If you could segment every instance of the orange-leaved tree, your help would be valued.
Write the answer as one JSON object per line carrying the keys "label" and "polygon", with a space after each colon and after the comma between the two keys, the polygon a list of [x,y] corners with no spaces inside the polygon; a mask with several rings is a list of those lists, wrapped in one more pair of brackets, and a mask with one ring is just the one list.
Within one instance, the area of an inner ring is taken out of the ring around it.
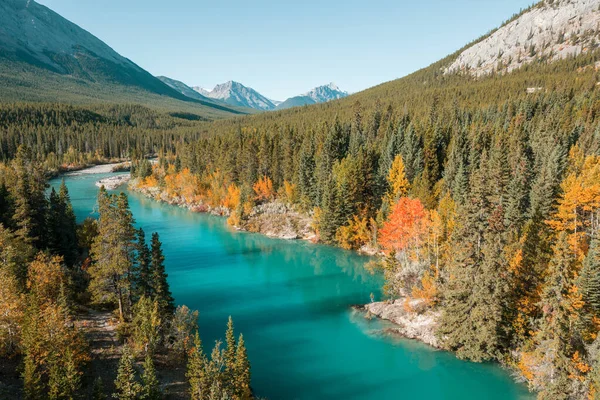
{"label": "orange-leaved tree", "polygon": [[426,235],[428,231],[428,214],[420,200],[406,197],[402,197],[395,203],[387,220],[379,233],[379,243],[386,253],[396,252],[397,253],[409,250],[420,248],[426,239]]}
{"label": "orange-leaved tree", "polygon": [[263,176],[253,185],[253,189],[256,195],[256,201],[268,201],[273,199],[275,194],[272,181],[269,177]]}

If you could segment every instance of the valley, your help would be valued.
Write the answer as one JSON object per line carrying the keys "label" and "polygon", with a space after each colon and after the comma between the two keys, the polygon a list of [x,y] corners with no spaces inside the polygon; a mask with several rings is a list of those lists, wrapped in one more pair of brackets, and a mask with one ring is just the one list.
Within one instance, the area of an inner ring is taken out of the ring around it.
{"label": "valley", "polygon": [[[201,9],[208,17],[189,19],[200,5],[186,2],[185,11],[150,2],[123,21],[110,19],[105,23],[128,31],[160,16],[160,38],[124,35],[120,50],[139,43],[166,54],[143,68],[83,28],[34,0],[0,0],[0,282],[0,399],[181,399],[206,400],[297,399],[599,399],[600,389],[600,0],[543,0],[520,10],[495,28],[427,66],[403,76],[351,94],[330,81],[353,89],[397,52],[385,39],[407,26],[435,23],[419,14],[421,4],[346,5],[338,10],[286,4],[257,4],[253,20],[231,5],[223,19],[221,3]],[[491,17],[457,2],[444,24]],[[341,46],[333,52],[312,35],[317,31]],[[261,30],[300,22],[300,30]],[[122,16],[131,4],[111,8],[106,11]],[[224,62],[236,48],[240,63]],[[425,59],[415,52],[393,60]],[[383,44],[363,40],[376,32]],[[363,58],[372,61],[373,72],[362,68]],[[344,23],[355,11],[366,18]],[[449,5],[431,0],[432,11]],[[205,82],[225,82],[205,90]],[[430,43],[428,34],[413,40]],[[333,69],[326,58],[339,61]]]}

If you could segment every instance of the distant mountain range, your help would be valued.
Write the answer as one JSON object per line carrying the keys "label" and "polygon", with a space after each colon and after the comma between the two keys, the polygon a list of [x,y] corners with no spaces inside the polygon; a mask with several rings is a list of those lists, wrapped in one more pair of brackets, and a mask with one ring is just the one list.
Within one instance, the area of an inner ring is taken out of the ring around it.
{"label": "distant mountain range", "polygon": [[162,81],[186,96],[193,98],[208,100],[212,99],[228,105],[253,109],[263,111],[279,110],[294,107],[322,103],[346,97],[348,93],[339,89],[336,85],[332,83],[315,88],[304,94],[292,97],[284,101],[271,100],[257,91],[238,82],[232,81],[217,85],[213,90],[208,90],[199,86],[190,87],[179,81],[165,77],[158,77]]}
{"label": "distant mountain range", "polygon": [[44,6],[32,0],[0,0],[0,100],[39,101],[58,101],[77,103],[102,102],[132,102],[164,106],[170,108],[193,110],[210,117],[240,114],[239,110],[198,97],[190,97],[164,83],[128,59],[120,55],[98,38]]}
{"label": "distant mountain range", "polygon": [[[217,85],[212,91],[205,94],[207,97],[220,100],[230,105],[241,107],[251,108],[264,111],[273,110],[276,106],[274,102],[251,88],[245,86],[240,83],[232,81]],[[205,89],[203,92],[206,93]]]}
{"label": "distant mountain range", "polygon": [[293,97],[286,100],[276,107],[278,109],[284,109],[294,107],[307,105],[327,102],[333,100],[340,99],[348,96],[348,92],[340,90],[333,82],[329,84],[315,88],[305,94]]}

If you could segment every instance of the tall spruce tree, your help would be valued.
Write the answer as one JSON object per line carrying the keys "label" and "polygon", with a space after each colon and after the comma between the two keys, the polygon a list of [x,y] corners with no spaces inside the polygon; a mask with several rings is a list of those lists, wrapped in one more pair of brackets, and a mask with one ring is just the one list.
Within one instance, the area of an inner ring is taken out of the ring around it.
{"label": "tall spruce tree", "polygon": [[588,253],[583,263],[583,267],[580,274],[578,285],[581,289],[582,297],[587,306],[591,309],[596,316],[600,315],[600,239],[597,237],[593,237],[591,241]]}
{"label": "tall spruce tree", "polygon": [[151,263],[151,252],[146,242],[144,229],[139,228],[137,232],[137,243],[136,247],[137,253],[137,260],[135,271],[135,290],[137,297],[145,296],[149,298],[152,296]]}
{"label": "tall spruce tree", "polygon": [[160,313],[163,318],[170,319],[175,310],[174,300],[171,293],[167,279],[168,276],[165,271],[164,260],[164,256],[162,250],[162,244],[159,238],[159,234],[155,232],[152,234],[151,247],[151,260],[150,269],[152,293],[159,306]]}
{"label": "tall spruce tree", "polygon": [[249,363],[243,335],[240,334],[236,350],[235,359],[235,372],[234,376],[236,392],[240,399],[247,400],[252,398],[251,385],[250,387],[251,382],[250,363]]}
{"label": "tall spruce tree", "polygon": [[142,384],[142,393],[141,397],[145,400],[159,400],[163,398],[152,357],[152,356],[149,352],[145,358],[143,365],[143,373],[141,378]]}

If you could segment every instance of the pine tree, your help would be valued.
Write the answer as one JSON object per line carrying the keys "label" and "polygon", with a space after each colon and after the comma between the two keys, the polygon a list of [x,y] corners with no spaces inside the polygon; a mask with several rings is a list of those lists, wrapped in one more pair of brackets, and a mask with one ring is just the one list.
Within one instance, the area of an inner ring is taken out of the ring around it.
{"label": "pine tree", "polygon": [[12,217],[14,215],[13,202],[7,187],[3,181],[0,185],[0,223],[6,227],[11,227],[13,222]]}
{"label": "pine tree", "polygon": [[208,361],[203,351],[202,344],[198,332],[196,332],[194,339],[194,346],[190,354],[188,359],[186,376],[190,384],[190,395],[192,400],[202,400],[206,398],[209,390],[209,383],[206,369]]}
{"label": "pine tree", "polygon": [[116,391],[112,396],[113,398],[121,400],[136,400],[142,392],[142,387],[137,380],[136,375],[134,361],[131,351],[128,345],[124,345],[122,355],[119,363],[115,385]]}
{"label": "pine tree", "polygon": [[544,304],[544,313],[541,323],[541,328],[536,338],[538,343],[545,342],[550,343],[543,352],[552,356],[552,378],[549,384],[545,386],[540,394],[541,398],[564,400],[571,398],[570,393],[569,377],[571,373],[571,357],[574,352],[574,345],[581,339],[576,329],[578,324],[572,312],[573,308],[570,294],[573,287],[576,265],[572,247],[565,232],[561,232],[558,236],[556,243],[553,249],[553,255],[549,268],[542,297],[542,304]]}
{"label": "pine tree", "polygon": [[26,354],[24,358],[24,366],[22,374],[25,398],[29,400],[34,400],[43,399],[45,395],[44,385],[42,381],[43,374],[42,376],[40,369],[35,360],[32,356]]}
{"label": "pine tree", "polygon": [[590,243],[590,247],[587,255],[583,263],[578,285],[581,289],[583,299],[587,306],[590,307],[595,315],[600,315],[600,241],[597,237],[593,237]]}
{"label": "pine tree", "polygon": [[405,171],[407,179],[412,183],[415,178],[423,172],[423,149],[420,138],[418,137],[413,124],[411,122],[405,132],[405,136],[403,142],[401,154],[405,165]]}
{"label": "pine tree", "polygon": [[320,238],[324,243],[332,243],[337,230],[345,221],[343,217],[338,198],[338,190],[333,177],[330,177],[324,193],[324,197],[321,214],[318,227]]}
{"label": "pine tree", "polygon": [[235,356],[235,381],[236,393],[238,394],[239,398],[244,400],[252,398],[252,395],[250,385],[251,378],[250,373],[250,365],[248,358],[242,333],[240,334]]}
{"label": "pine tree", "polygon": [[91,399],[94,400],[106,400],[107,397],[104,392],[104,386],[101,377],[97,377],[93,382]]}
{"label": "pine tree", "polygon": [[315,160],[315,152],[313,138],[307,137],[304,142],[301,149],[299,162],[297,172],[298,170],[298,185],[300,192],[308,206],[313,205],[319,205],[319,194],[315,174],[316,165]]}
{"label": "pine tree", "polygon": [[143,365],[143,373],[141,378],[142,382],[142,398],[146,400],[159,400],[163,397],[160,389],[159,382],[157,378],[153,360],[151,355],[152,354],[148,353],[145,358]]}
{"label": "pine tree", "polygon": [[498,276],[488,276],[499,273],[494,256],[499,250],[493,248],[494,244],[487,245],[486,239],[494,241],[494,235],[486,234],[490,217],[489,188],[486,177],[487,167],[487,157],[485,153],[481,157],[480,167],[471,177],[471,193],[465,205],[459,207],[458,215],[463,215],[464,219],[454,231],[450,246],[455,249],[453,256],[448,266],[450,277],[445,287],[445,295],[439,333],[446,347],[456,352],[459,357],[479,361],[493,359],[497,354],[498,347],[497,336],[501,312],[498,303],[501,299],[494,298]]}
{"label": "pine tree", "polygon": [[78,256],[77,239],[77,227],[74,213],[70,201],[69,195],[64,180],[63,181],[57,194],[53,187],[49,196],[47,226],[48,248],[55,254],[63,256],[66,266],[73,266]]}
{"label": "pine tree", "polygon": [[224,352],[225,374],[225,378],[227,382],[227,386],[233,387],[235,377],[236,351],[236,344],[233,321],[230,315],[229,317],[227,326],[225,342],[226,346]]}
{"label": "pine tree", "polygon": [[104,188],[100,189],[98,197],[99,210],[98,233],[92,245],[91,252],[93,263],[89,270],[91,277],[90,289],[96,301],[102,303],[115,302],[118,306],[120,318],[124,320],[129,314],[132,297],[131,292],[133,264],[135,260],[135,230],[133,226],[133,217],[129,208],[126,196],[122,194],[118,197],[109,195]]}
{"label": "pine tree", "polygon": [[133,314],[132,325],[133,329],[132,338],[136,346],[136,350],[142,350],[147,354],[153,354],[161,340],[161,329],[164,324],[161,317],[158,301],[142,296],[133,308]]}
{"label": "pine tree", "polygon": [[80,386],[81,382],[80,372],[73,358],[73,352],[67,348],[62,356],[63,360],[50,360],[48,371],[49,378],[48,387],[49,387],[48,394],[51,399],[73,399]]}
{"label": "pine tree", "polygon": [[62,255],[67,266],[73,266],[78,256],[77,235],[77,228],[76,217],[71,202],[69,192],[64,180],[62,180],[59,190],[58,197],[59,198],[61,215],[60,222],[60,250],[58,254]]}
{"label": "pine tree", "polygon": [[136,249],[137,251],[137,258],[135,286],[136,292],[138,298],[142,296],[152,297],[151,274],[150,268],[151,264],[151,253],[145,239],[145,231],[140,227],[137,233],[138,240]]}
{"label": "pine tree", "polygon": [[164,258],[158,233],[152,233],[151,248],[151,263],[150,268],[152,292],[159,305],[160,315],[169,320],[175,310],[174,300],[170,291],[164,264]]}

